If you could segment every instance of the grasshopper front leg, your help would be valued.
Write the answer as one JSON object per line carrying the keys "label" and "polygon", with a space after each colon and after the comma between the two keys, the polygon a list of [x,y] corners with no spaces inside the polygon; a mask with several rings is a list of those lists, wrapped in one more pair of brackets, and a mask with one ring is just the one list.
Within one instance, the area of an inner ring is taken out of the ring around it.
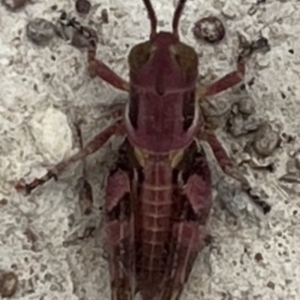
{"label": "grasshopper front leg", "polygon": [[97,75],[98,76],[105,81],[116,88],[125,91],[129,92],[129,83],[118,75],[100,60],[96,59],[96,47],[95,42],[91,41],[88,51],[88,61],[90,74],[93,76]]}
{"label": "grasshopper front leg", "polygon": [[168,278],[166,278],[166,287],[163,291],[161,300],[178,300],[185,284],[190,274],[195,260],[199,252],[207,243],[207,239],[208,235],[206,231],[206,225],[208,221],[212,204],[211,174],[204,151],[197,149],[197,145],[193,145],[187,151],[187,157],[191,151],[193,157],[189,157],[184,158],[185,162],[182,171],[180,171],[183,182],[180,184],[183,184],[176,200],[177,206],[176,208],[178,219],[173,225],[171,243],[173,246],[173,254],[170,259],[169,263]]}
{"label": "grasshopper front leg", "polygon": [[101,132],[91,141],[82,149],[77,153],[69,158],[60,162],[50,170],[41,178],[35,179],[29,183],[24,183],[24,180],[20,180],[15,186],[16,190],[20,192],[24,190],[29,194],[32,190],[48,181],[53,178],[56,179],[61,174],[68,168],[75,163],[84,159],[91,154],[92,154],[98,150],[114,135],[120,132],[122,127],[119,121],[115,121],[114,123]]}
{"label": "grasshopper front leg", "polygon": [[246,59],[250,57],[254,52],[264,47],[268,46],[267,40],[262,38],[260,40],[250,43],[244,41],[242,36],[240,36],[240,47],[241,51],[238,57],[237,61],[236,70],[232,71],[208,86],[204,87],[200,87],[197,92],[198,99],[200,100],[206,97],[215,95],[220,93],[242,82],[243,78],[244,79],[246,67]]}
{"label": "grasshopper front leg", "polygon": [[240,83],[241,83],[244,78],[245,74],[245,58],[241,56],[239,56],[237,63],[237,67],[235,71],[233,71],[225,75],[225,76],[214,82],[208,86],[204,87],[200,87],[197,92],[198,96],[200,100],[204,98],[205,97],[212,96],[220,93]]}

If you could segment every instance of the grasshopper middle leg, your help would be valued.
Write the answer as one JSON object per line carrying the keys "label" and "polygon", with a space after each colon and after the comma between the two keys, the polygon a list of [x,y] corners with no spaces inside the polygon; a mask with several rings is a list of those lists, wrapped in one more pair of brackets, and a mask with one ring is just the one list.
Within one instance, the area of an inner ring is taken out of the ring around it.
{"label": "grasshopper middle leg", "polygon": [[183,163],[181,171],[183,183],[182,190],[177,193],[175,213],[177,219],[174,223],[171,236],[171,242],[173,249],[169,262],[169,266],[166,279],[166,286],[162,294],[161,300],[178,300],[183,289],[184,285],[187,281],[198,253],[202,249],[206,246],[208,234],[206,231],[206,225],[208,221],[212,204],[211,174],[209,168],[204,151],[200,150],[194,143],[187,151],[187,157],[183,158]]}
{"label": "grasshopper middle leg", "polygon": [[248,194],[253,202],[259,207],[260,207],[263,213],[266,214],[271,210],[271,206],[257,196],[252,195],[251,191],[251,187],[248,181],[238,169],[233,162],[228,156],[225,150],[218,139],[214,133],[210,131],[206,131],[203,135],[200,136],[200,139],[207,141],[211,148],[213,152],[215,157],[218,162],[224,173],[240,182],[244,191]]}
{"label": "grasshopper middle leg", "polygon": [[24,183],[24,180],[19,181],[15,186],[16,190],[21,191],[25,190],[28,194],[29,193],[38,186],[43,184],[53,178],[55,179],[68,168],[75,163],[84,159],[84,158],[100,149],[113,135],[118,134],[121,128],[121,124],[118,120],[101,132],[91,141],[82,149],[77,153],[69,158],[60,162],[50,170],[41,178],[35,179],[29,183]]}

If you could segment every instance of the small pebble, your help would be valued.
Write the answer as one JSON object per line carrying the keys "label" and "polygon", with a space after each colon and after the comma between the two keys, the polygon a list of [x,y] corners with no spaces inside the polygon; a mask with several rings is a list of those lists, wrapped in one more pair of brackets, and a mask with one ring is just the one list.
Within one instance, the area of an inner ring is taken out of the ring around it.
{"label": "small pebble", "polygon": [[75,5],[76,11],[80,14],[88,14],[91,8],[91,3],[87,0],[76,0],[76,4]]}
{"label": "small pebble", "polygon": [[252,115],[250,114],[254,113],[254,104],[252,100],[248,98],[243,98],[237,103],[239,112],[240,112],[246,115]]}
{"label": "small pebble", "polygon": [[51,40],[54,36],[55,34],[55,29],[53,25],[53,24],[46,20],[41,18],[37,18],[32,20],[27,24],[26,28],[26,32],[28,37],[34,44],[42,46],[46,46]]}
{"label": "small pebble", "polygon": [[217,43],[221,41],[224,38],[225,34],[225,30],[224,26],[221,21],[217,17],[211,16],[209,17],[203,18],[196,22],[193,29],[194,36],[198,39],[200,39],[210,43]]}
{"label": "small pebble", "polygon": [[15,293],[17,289],[18,283],[18,279],[17,275],[13,272],[7,272],[9,273],[5,273],[0,276],[0,294],[2,298],[12,297]]}
{"label": "small pebble", "polygon": [[261,253],[256,253],[254,257],[255,261],[259,263],[259,262],[263,261],[263,257]]}
{"label": "small pebble", "polygon": [[2,4],[8,9],[12,11],[15,11],[25,6],[28,1],[29,0],[2,0]]}
{"label": "small pebble", "polygon": [[233,115],[228,119],[227,126],[229,133],[233,135],[235,137],[241,136],[255,131],[258,130],[259,127],[261,123],[261,120],[260,120],[254,116],[250,116],[245,118],[243,115],[239,114],[235,115]]}
{"label": "small pebble", "polygon": [[253,146],[256,152],[263,157],[266,157],[272,154],[272,153],[278,146],[280,142],[280,138],[278,133],[274,131],[273,130],[270,124],[266,123],[260,128],[255,137],[254,140]]}

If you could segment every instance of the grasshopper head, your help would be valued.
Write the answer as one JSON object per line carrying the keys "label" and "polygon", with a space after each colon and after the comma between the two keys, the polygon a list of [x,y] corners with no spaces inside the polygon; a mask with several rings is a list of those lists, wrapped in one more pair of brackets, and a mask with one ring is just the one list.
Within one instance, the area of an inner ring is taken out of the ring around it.
{"label": "grasshopper head", "polygon": [[156,32],[157,22],[156,16],[152,6],[150,0],[143,0],[147,9],[151,25],[150,39],[133,47],[128,57],[132,82],[142,89],[151,89],[155,88],[158,94],[163,94],[167,91],[171,93],[177,90],[189,88],[195,84],[198,72],[198,58],[197,54],[193,48],[179,41],[178,28],[179,20],[186,0],[180,0],[175,11],[172,24],[173,28],[173,32]]}

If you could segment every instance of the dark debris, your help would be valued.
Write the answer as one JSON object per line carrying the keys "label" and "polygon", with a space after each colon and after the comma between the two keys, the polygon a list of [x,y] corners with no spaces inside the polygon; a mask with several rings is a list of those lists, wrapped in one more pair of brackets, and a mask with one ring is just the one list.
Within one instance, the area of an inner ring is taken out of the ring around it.
{"label": "dark debris", "polygon": [[86,0],[76,0],[75,6],[76,10],[79,14],[88,14],[90,11],[92,5],[91,5],[90,1]]}
{"label": "dark debris", "polygon": [[81,25],[74,17],[69,19],[66,13],[63,11],[55,28],[55,30],[58,36],[63,39],[71,42],[71,44],[77,48],[84,48],[88,47],[92,43],[97,44],[98,40],[97,33],[94,29]]}

